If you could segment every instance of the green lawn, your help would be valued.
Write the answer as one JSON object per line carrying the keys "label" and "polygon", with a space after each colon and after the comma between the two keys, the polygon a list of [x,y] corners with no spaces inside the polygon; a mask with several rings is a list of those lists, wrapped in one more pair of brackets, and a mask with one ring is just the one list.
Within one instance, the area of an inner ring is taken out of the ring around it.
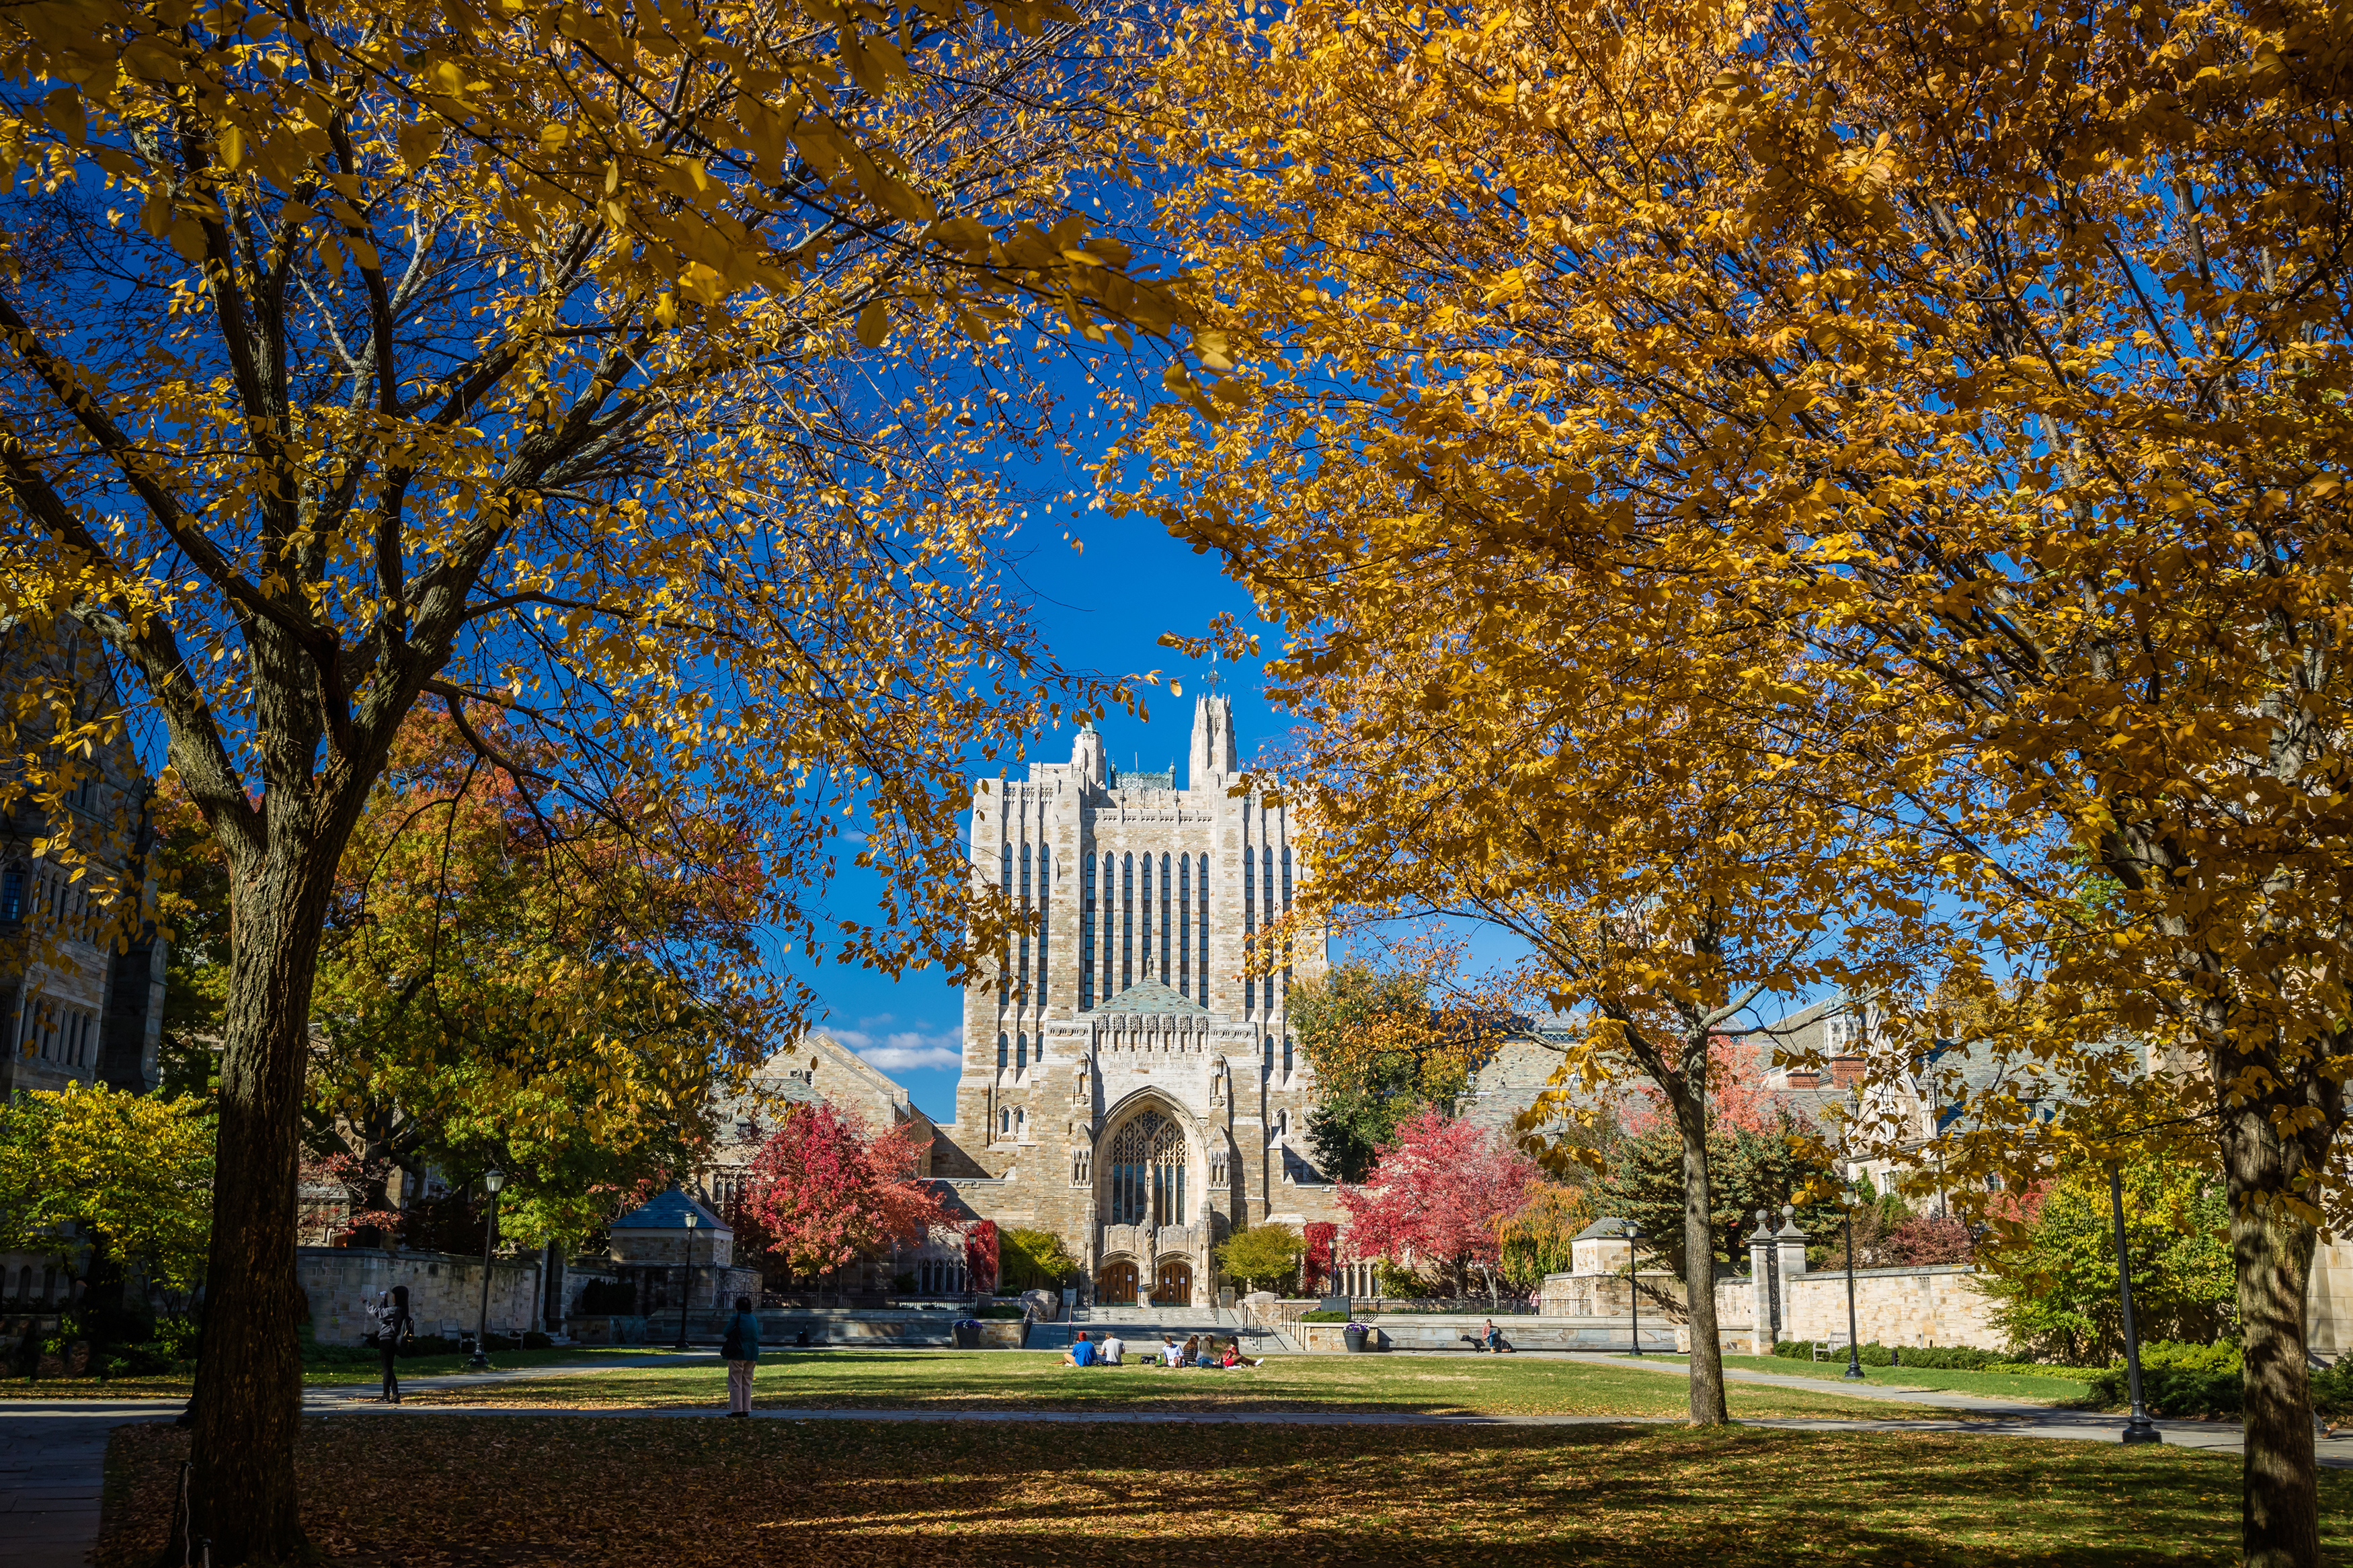
{"label": "green lawn", "polygon": [[[58,1379],[0,1378],[0,1398],[117,1399],[189,1397],[193,1385],[191,1378],[163,1376],[109,1380],[95,1378]],[[492,1365],[501,1368],[575,1366],[611,1360],[663,1356],[677,1353],[659,1346],[584,1346],[492,1352]],[[370,1362],[304,1366],[305,1386],[375,1386],[380,1383],[380,1364]],[[403,1379],[465,1372],[468,1358],[460,1353],[401,1357],[398,1365]]]}
{"label": "green lawn", "polygon": [[[1834,1562],[1892,1568],[2236,1563],[2237,1461],[2177,1449],[1924,1434],[1808,1434],[1670,1427],[1440,1428],[1184,1426],[1078,1428],[1043,1425],[616,1419],[429,1415],[313,1417],[305,1423],[297,1461],[312,1544],[335,1563],[478,1568],[565,1568],[616,1560],[680,1568],[1082,1563],[1147,1568],[1219,1564],[1577,1564],[1584,1568],[1797,1568]],[[98,1568],[148,1568],[160,1547],[185,1433],[135,1426],[115,1435]],[[2352,1563],[2353,1477],[2323,1471],[2321,1513],[2327,1563]]]}
{"label": "green lawn", "polygon": [[[2090,1394],[2084,1382],[2058,1377],[1900,1367],[1863,1367],[1866,1383],[1889,1388],[1919,1389],[1977,1394],[1984,1397],[2056,1405],[2085,1405]],[[1803,1362],[1774,1357],[1726,1355],[1722,1359],[1725,1367],[1789,1376],[1841,1380],[1846,1368],[1845,1359]],[[1682,1356],[1662,1356],[1657,1359],[1683,1362]]]}
{"label": "green lawn", "polygon": [[[1134,1364],[1075,1370],[1052,1352],[931,1352],[875,1349],[795,1352],[765,1357],[754,1378],[757,1405],[794,1407],[1085,1410],[1329,1409],[1453,1413],[1675,1415],[1688,1408],[1682,1384],[1650,1373],[1592,1363],[1526,1359],[1316,1356],[1275,1356],[1258,1368],[1228,1372],[1166,1371]],[[417,1392],[412,1400],[439,1405],[724,1405],[724,1368],[715,1363],[699,1367],[634,1369]],[[1903,1417],[1950,1413],[1805,1391],[1740,1385],[1730,1394],[1735,1415]]]}

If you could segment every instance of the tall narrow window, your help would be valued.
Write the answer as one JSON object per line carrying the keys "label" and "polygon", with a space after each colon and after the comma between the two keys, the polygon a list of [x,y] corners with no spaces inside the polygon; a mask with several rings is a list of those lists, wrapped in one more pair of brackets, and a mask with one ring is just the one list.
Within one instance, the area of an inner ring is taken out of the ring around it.
{"label": "tall narrow window", "polygon": [[24,914],[26,875],[21,867],[11,866],[0,874],[0,921],[15,921],[22,919]]}
{"label": "tall narrow window", "polygon": [[1095,917],[1099,892],[1095,885],[1095,856],[1090,851],[1082,857],[1081,888],[1079,980],[1079,1008],[1083,1011],[1092,1007],[1095,964]]}
{"label": "tall narrow window", "polygon": [[[1014,897],[1015,889],[1013,864],[1013,847],[1008,840],[1001,849],[1001,869],[999,885],[1008,901]],[[1011,994],[1013,973],[1013,956],[1008,944],[1000,956],[1000,1008],[1006,1005]]]}
{"label": "tall narrow window", "polygon": [[1160,924],[1159,973],[1165,983],[1170,976],[1172,906],[1173,902],[1170,882],[1170,858],[1165,854],[1160,857]]}
{"label": "tall narrow window", "polygon": [[1001,1031],[998,1037],[997,1053],[997,1070],[1001,1074],[1007,1071],[1009,1066],[1009,1044],[1008,1036]]}
{"label": "tall narrow window", "polygon": [[[1250,950],[1257,925],[1255,883],[1255,857],[1246,840],[1241,856],[1242,886],[1243,944],[1246,958],[1252,956]],[[1244,983],[1246,1017],[1255,1013],[1257,983],[1254,973],[1245,973]]]}
{"label": "tall narrow window", "polygon": [[1050,972],[1049,961],[1050,943],[1051,869],[1049,847],[1041,844],[1038,851],[1038,913],[1036,1006],[1043,1008],[1048,1001]]}
{"label": "tall narrow window", "polygon": [[1016,1034],[1015,1044],[1014,1070],[1017,1076],[1027,1070],[1029,1064],[1029,1051],[1026,1033]]}
{"label": "tall narrow window", "polygon": [[1179,957],[1177,971],[1180,993],[1189,997],[1193,995],[1191,957],[1193,927],[1191,858],[1187,855],[1180,858],[1178,886],[1178,917]]}
{"label": "tall narrow window", "polygon": [[1120,979],[1122,992],[1134,984],[1134,856],[1123,855],[1121,864],[1121,909]]}
{"label": "tall narrow window", "polygon": [[1018,912],[1025,921],[1019,938],[1019,975],[1022,1002],[1031,1002],[1031,936],[1025,921],[1032,909],[1031,886],[1032,868],[1030,846],[1023,844],[1020,854],[1020,882]]}
{"label": "tall narrow window", "polygon": [[[1286,841],[1282,852],[1281,890],[1281,908],[1287,916],[1293,902],[1293,865],[1292,851]],[[1276,1007],[1287,1012],[1288,994],[1292,979],[1292,945],[1286,938],[1282,951],[1282,990],[1275,1001]]]}
{"label": "tall narrow window", "polygon": [[1106,854],[1102,861],[1103,944],[1101,957],[1102,994],[1104,1000],[1109,1000],[1117,992],[1116,939],[1117,911],[1115,857]]}
{"label": "tall narrow window", "polygon": [[1209,935],[1209,886],[1208,858],[1205,855],[1198,858],[1197,866],[1198,896],[1197,931],[1199,985],[1196,1000],[1205,1006],[1210,1005]]}
{"label": "tall narrow window", "polygon": [[1139,943],[1139,977],[1147,980],[1153,976],[1153,858],[1147,854],[1143,858],[1139,885],[1140,900]]}

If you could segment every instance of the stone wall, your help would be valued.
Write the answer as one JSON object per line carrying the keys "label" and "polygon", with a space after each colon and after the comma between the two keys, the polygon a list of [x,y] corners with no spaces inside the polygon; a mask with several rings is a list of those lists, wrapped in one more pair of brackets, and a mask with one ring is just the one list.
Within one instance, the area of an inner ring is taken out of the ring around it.
{"label": "stone wall", "polygon": [[[1993,1302],[1983,1289],[1972,1266],[1940,1266],[1855,1271],[1856,1331],[1862,1342],[1900,1346],[1934,1345],[2003,1349],[2008,1340],[1992,1323]],[[1803,1274],[1785,1280],[1784,1340],[1822,1340],[1844,1336],[1847,1330],[1846,1274],[1842,1271]]]}
{"label": "stone wall", "polygon": [[[419,1335],[473,1331],[482,1310],[483,1264],[481,1258],[420,1251],[305,1247],[297,1248],[298,1280],[308,1300],[314,1339],[321,1344],[356,1344],[375,1327],[364,1310],[384,1291],[400,1284],[409,1288],[411,1314]],[[541,1258],[536,1252],[496,1260],[491,1264],[488,1322],[491,1332],[514,1334],[541,1327]]]}

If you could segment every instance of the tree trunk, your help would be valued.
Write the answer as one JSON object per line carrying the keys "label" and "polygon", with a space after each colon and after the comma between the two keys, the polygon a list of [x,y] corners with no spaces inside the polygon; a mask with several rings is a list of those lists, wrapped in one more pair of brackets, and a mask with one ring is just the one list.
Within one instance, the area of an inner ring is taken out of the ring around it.
{"label": "tree trunk", "polygon": [[1729,1422],[1715,1309],[1711,1178],[1708,1164],[1706,1110],[1704,1088],[1696,1086],[1675,1100],[1674,1109],[1683,1151],[1684,1199],[1683,1249],[1690,1352],[1688,1356],[1690,1419],[1694,1425],[1721,1426]]}
{"label": "tree trunk", "polygon": [[[211,1559],[221,1568],[251,1561],[283,1563],[305,1554],[294,1468],[294,1444],[301,1414],[300,1292],[294,1260],[299,1126],[309,1011],[325,910],[340,854],[342,834],[301,841],[296,823],[271,822],[269,847],[231,875],[233,940],[219,1089],[216,1168],[201,1353],[190,1414],[193,1434],[188,1537],[210,1542]],[[179,1564],[185,1549],[177,1520],[164,1561]]]}
{"label": "tree trunk", "polygon": [[2311,1226],[2276,1210],[2262,1214],[2250,1208],[2249,1198],[2285,1191],[2284,1154],[2261,1102],[2224,1109],[2223,1156],[2232,1210],[2231,1233],[2244,1353],[2243,1562],[2247,1568],[2318,1568],[2317,1503],[2314,1427],[2307,1375],[2306,1289],[2317,1237]]}

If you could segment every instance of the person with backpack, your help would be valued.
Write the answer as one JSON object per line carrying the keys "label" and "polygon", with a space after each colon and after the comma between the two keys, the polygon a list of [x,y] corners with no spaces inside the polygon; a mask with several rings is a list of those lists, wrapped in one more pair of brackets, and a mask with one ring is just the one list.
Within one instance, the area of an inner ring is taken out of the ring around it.
{"label": "person with backpack", "polygon": [[729,1417],[749,1417],[754,1375],[760,1350],[759,1324],[749,1296],[738,1296],[734,1301],[734,1310],[723,1339],[722,1356],[728,1363]]}
{"label": "person with backpack", "polygon": [[380,1295],[379,1301],[370,1311],[376,1321],[382,1369],[382,1402],[394,1405],[401,1403],[395,1360],[405,1339],[413,1336],[413,1321],[409,1310],[409,1291],[406,1286],[396,1286]]}

